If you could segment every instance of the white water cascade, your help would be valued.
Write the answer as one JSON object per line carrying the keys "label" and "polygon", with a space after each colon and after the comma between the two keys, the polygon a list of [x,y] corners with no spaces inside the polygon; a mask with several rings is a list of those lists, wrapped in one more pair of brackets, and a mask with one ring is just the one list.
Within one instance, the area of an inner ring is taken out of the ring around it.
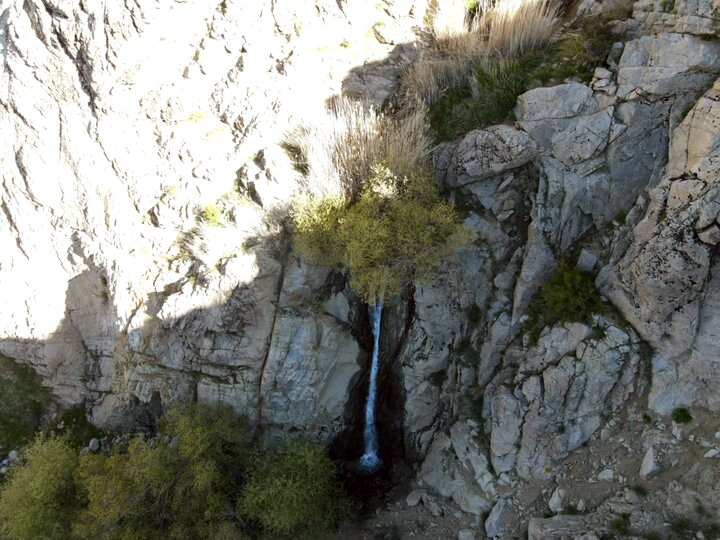
{"label": "white water cascade", "polygon": [[369,312],[371,321],[374,340],[370,379],[365,414],[364,441],[364,452],[360,460],[360,466],[366,472],[374,472],[380,467],[381,461],[378,455],[378,443],[377,430],[375,416],[375,409],[377,394],[377,380],[379,357],[379,344],[381,315],[383,306],[382,302],[378,302],[369,306]]}

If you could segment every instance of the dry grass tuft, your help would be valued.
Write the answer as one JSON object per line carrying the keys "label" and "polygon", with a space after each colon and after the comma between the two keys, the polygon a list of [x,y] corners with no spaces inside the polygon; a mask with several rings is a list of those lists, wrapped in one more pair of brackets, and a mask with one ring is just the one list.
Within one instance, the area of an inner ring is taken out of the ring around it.
{"label": "dry grass tuft", "polygon": [[561,0],[497,0],[494,4],[489,0],[474,1],[470,10],[467,1],[455,0],[444,2],[437,0],[431,11],[431,45],[414,65],[404,74],[402,81],[405,107],[414,107],[418,102],[430,106],[435,103],[449,90],[465,87],[469,85],[478,66],[488,67],[497,60],[509,59],[545,45],[550,42],[557,28]]}
{"label": "dry grass tuft", "polygon": [[400,117],[392,118],[382,115],[372,108],[346,98],[338,98],[331,106],[324,117],[311,125],[298,128],[287,134],[283,146],[292,153],[298,169],[304,173],[307,192],[320,196],[343,196],[354,202],[358,198],[371,174],[372,167],[378,163],[384,163],[400,178],[411,175],[426,168],[432,142],[426,117],[426,109],[422,107],[405,111]]}
{"label": "dry grass tuft", "polygon": [[488,34],[487,48],[505,58],[520,55],[545,45],[551,40],[556,30],[561,3],[556,0],[501,0],[478,21],[478,31]]}

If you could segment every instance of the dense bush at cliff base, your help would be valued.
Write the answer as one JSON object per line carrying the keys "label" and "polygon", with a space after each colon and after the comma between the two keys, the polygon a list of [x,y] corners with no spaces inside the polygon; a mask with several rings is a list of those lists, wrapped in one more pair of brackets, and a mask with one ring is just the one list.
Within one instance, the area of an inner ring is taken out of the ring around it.
{"label": "dense bush at cliff base", "polygon": [[14,539],[45,538],[106,538],[110,539],[177,538],[252,538],[264,532],[304,535],[333,526],[341,516],[343,496],[334,478],[334,466],[321,449],[303,440],[294,440],[278,451],[265,450],[252,443],[244,421],[228,407],[191,405],[170,411],[163,419],[161,434],[150,439],[137,435],[124,449],[80,456],[67,438],[39,436],[26,448],[24,466],[13,469],[0,495],[0,534]]}

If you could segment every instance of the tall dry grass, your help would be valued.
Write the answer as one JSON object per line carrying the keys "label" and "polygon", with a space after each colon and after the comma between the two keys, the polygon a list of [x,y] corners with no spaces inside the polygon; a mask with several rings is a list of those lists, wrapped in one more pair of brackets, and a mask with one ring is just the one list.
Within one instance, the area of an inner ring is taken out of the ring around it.
{"label": "tall dry grass", "polygon": [[477,31],[487,34],[487,46],[489,50],[496,53],[505,58],[517,56],[546,45],[552,38],[556,31],[562,2],[555,0],[499,0],[495,5],[477,20]]}
{"label": "tall dry grass", "polygon": [[424,107],[405,111],[397,118],[382,115],[374,109],[359,102],[343,97],[335,100],[328,109],[325,116],[310,124],[294,130],[287,134],[284,143],[285,148],[295,149],[298,168],[303,171],[306,191],[317,196],[343,196],[353,201],[358,198],[371,174],[373,166],[383,162],[399,178],[410,176],[426,168],[432,143]]}
{"label": "tall dry grass", "polygon": [[467,6],[467,0],[435,0],[430,10],[430,45],[415,64],[405,73],[402,79],[404,106],[413,108],[418,102],[429,106],[438,101],[447,90],[469,86],[478,65],[489,67],[493,62],[506,60],[543,46],[550,42],[557,29],[562,0],[495,0],[479,0],[470,11]]}

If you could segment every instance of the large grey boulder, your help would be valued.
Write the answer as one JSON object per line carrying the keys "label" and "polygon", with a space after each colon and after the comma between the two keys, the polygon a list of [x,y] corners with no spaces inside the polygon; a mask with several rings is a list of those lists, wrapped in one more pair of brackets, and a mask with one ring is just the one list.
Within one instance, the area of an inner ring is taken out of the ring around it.
{"label": "large grey boulder", "polygon": [[525,132],[506,125],[499,125],[482,130],[476,130],[469,133],[454,147],[443,184],[446,188],[452,188],[475,182],[482,181],[526,164],[537,154],[537,148],[533,141]]}
{"label": "large grey boulder", "polygon": [[713,73],[720,71],[720,44],[681,34],[662,33],[654,36],[645,36],[627,43],[618,66],[618,97],[625,99],[647,99],[654,100],[694,88],[702,88],[713,81]]}

